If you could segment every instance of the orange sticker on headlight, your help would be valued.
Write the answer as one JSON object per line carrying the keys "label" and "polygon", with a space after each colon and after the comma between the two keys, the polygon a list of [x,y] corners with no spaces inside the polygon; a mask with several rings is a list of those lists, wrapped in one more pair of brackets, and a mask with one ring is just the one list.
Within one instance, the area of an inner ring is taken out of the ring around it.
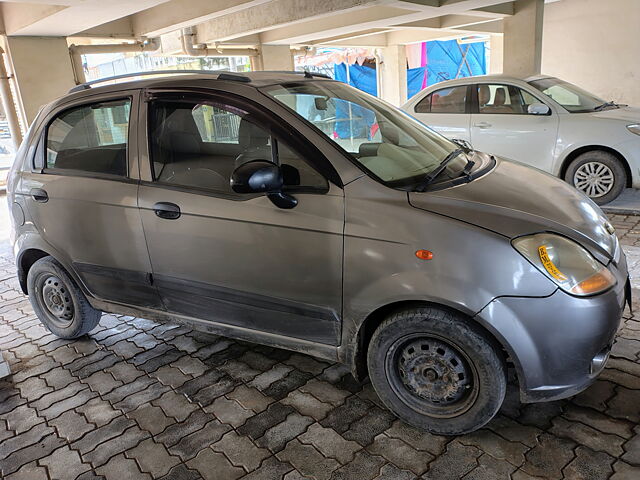
{"label": "orange sticker on headlight", "polygon": [[550,258],[547,251],[546,246],[543,245],[538,248],[539,257],[544,267],[551,276],[557,280],[562,282],[567,281],[567,277],[557,268]]}

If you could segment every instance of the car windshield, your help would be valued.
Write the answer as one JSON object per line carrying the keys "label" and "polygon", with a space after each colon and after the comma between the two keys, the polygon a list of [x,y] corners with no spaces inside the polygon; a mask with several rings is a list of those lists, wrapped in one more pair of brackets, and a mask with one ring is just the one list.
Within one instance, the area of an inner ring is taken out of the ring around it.
{"label": "car windshield", "polygon": [[580,113],[591,112],[599,110],[606,106],[615,107],[615,104],[608,104],[602,99],[568,82],[552,77],[540,79],[527,82],[562,106],[571,113]]}
{"label": "car windshield", "polygon": [[[317,127],[368,171],[384,183],[395,188],[405,188],[414,186],[439,167],[440,163],[459,147],[411,117],[372,96],[340,82],[318,81],[275,85],[263,89],[267,94],[296,112]],[[464,169],[467,162],[466,155],[459,155],[455,160],[451,161],[443,172],[449,176]]]}

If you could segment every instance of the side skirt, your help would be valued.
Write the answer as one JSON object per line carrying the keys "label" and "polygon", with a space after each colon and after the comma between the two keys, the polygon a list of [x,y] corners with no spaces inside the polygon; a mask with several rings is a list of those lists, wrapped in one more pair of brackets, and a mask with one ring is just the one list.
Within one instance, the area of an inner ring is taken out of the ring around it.
{"label": "side skirt", "polygon": [[338,347],[281,335],[254,330],[232,325],[175,314],[148,308],[138,307],[122,304],[109,302],[90,297],[88,301],[93,307],[106,313],[122,314],[164,322],[171,322],[187,326],[195,330],[250,342],[293,351],[332,361],[338,361]]}

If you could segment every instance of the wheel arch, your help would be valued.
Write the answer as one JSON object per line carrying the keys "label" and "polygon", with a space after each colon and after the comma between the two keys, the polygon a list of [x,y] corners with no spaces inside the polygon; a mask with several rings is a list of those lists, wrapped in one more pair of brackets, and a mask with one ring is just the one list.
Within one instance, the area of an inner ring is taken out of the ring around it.
{"label": "wheel arch", "polygon": [[367,367],[366,360],[369,343],[377,327],[390,315],[401,310],[423,307],[433,307],[448,311],[453,312],[466,318],[479,328],[501,348],[505,362],[510,357],[509,351],[502,342],[505,340],[500,338],[480,322],[461,310],[441,303],[419,300],[415,301],[411,300],[404,300],[383,305],[372,312],[362,321],[352,342],[350,350],[350,356],[347,360],[352,371],[353,376],[358,380],[364,379],[367,375]]}
{"label": "wheel arch", "polygon": [[624,168],[627,175],[627,182],[626,187],[632,187],[632,173],[628,162],[622,154],[613,148],[602,145],[586,145],[576,148],[567,154],[562,162],[559,174],[559,177],[564,180],[568,168],[572,161],[579,156],[585,153],[593,151],[603,151],[614,155],[621,163]]}
{"label": "wheel arch", "polygon": [[51,255],[47,252],[37,248],[29,248],[19,254],[16,262],[17,264],[18,279],[22,292],[26,295],[28,294],[27,285],[27,279],[28,273],[33,264],[40,259]]}

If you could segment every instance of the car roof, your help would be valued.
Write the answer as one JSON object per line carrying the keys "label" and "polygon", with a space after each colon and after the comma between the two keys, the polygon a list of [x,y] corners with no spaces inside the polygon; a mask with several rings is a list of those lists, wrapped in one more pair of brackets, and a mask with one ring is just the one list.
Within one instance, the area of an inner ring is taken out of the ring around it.
{"label": "car roof", "polygon": [[440,88],[455,85],[465,85],[473,83],[482,83],[495,81],[500,82],[510,81],[513,82],[526,82],[548,78],[554,78],[547,75],[539,75],[524,77],[520,77],[502,74],[495,74],[491,75],[485,75],[466,77],[439,82],[428,87],[429,91],[436,87]]}
{"label": "car roof", "polygon": [[[107,78],[79,85],[71,89],[69,93],[53,101],[50,105],[71,99],[79,99],[101,93],[114,93],[125,90],[151,88],[212,88],[223,83],[227,84],[232,83],[241,84],[257,88],[272,85],[295,82],[312,81],[334,81],[325,75],[301,71],[300,72],[264,71],[242,73],[223,71],[211,71],[200,73],[184,72],[177,71],[173,72],[144,72],[137,75],[159,75],[148,78],[134,78],[136,74]],[[106,82],[131,77],[131,80],[118,83],[95,86],[91,85]]]}

